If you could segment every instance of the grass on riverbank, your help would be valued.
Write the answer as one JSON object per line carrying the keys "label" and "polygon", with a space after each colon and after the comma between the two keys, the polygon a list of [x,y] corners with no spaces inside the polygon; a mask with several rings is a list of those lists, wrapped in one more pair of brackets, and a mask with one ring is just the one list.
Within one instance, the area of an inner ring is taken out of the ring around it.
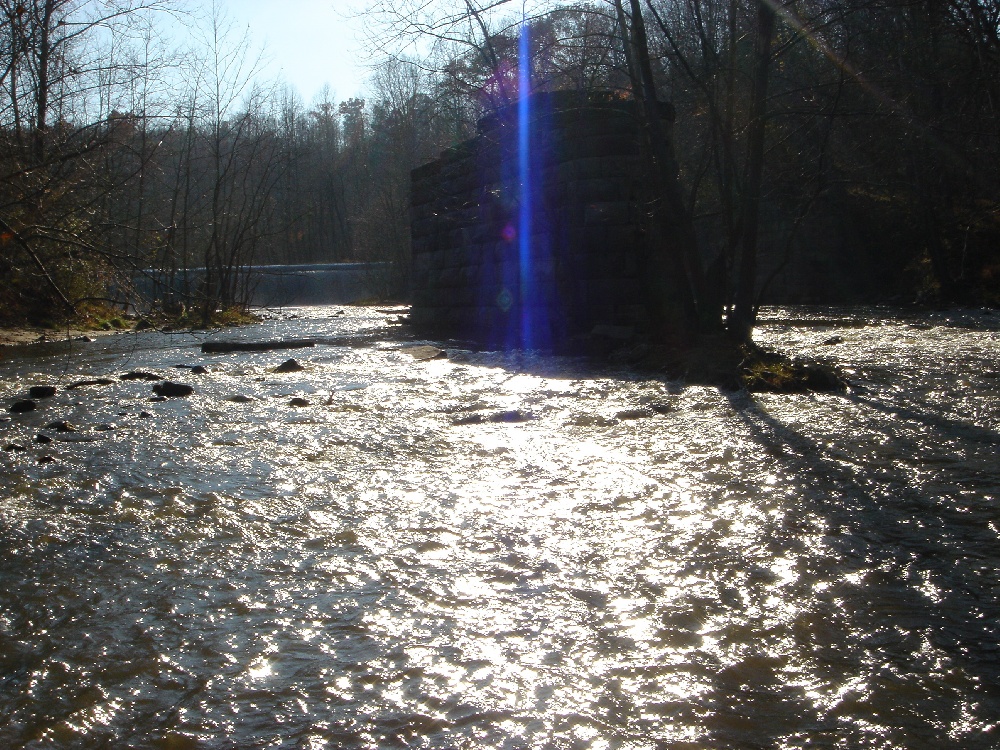
{"label": "grass on riverbank", "polygon": [[178,315],[172,315],[161,312],[139,316],[124,313],[121,309],[110,305],[82,305],[77,316],[38,322],[7,322],[0,326],[0,345],[14,345],[76,339],[86,336],[130,331],[155,329],[169,331],[193,329],[234,327],[259,322],[259,316],[247,310],[236,307],[217,310],[210,318],[206,326],[201,312],[186,311]]}

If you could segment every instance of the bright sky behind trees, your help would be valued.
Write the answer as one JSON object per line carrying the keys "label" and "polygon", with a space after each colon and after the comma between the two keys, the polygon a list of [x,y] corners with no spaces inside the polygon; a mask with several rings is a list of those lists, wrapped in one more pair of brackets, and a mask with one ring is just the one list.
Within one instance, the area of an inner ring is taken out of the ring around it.
{"label": "bright sky behind trees", "polygon": [[[234,20],[234,30],[248,29],[255,47],[266,46],[263,75],[269,78],[280,77],[296,88],[307,103],[328,83],[334,99],[343,100],[362,94],[368,72],[364,64],[363,40],[364,20],[358,16],[367,0],[223,0],[225,13]],[[197,0],[197,4],[210,6],[212,0]]]}

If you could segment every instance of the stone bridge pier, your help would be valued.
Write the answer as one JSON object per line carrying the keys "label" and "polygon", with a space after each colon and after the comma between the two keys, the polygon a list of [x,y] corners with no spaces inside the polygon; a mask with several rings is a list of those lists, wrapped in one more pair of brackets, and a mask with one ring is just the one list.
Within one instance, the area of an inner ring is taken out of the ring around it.
{"label": "stone bridge pier", "polygon": [[574,340],[598,326],[611,326],[618,332],[640,331],[648,324],[643,273],[647,248],[647,170],[640,149],[640,127],[635,103],[609,93],[554,92],[532,95],[520,111],[517,104],[479,121],[477,136],[442,153],[439,159],[412,171],[411,215],[413,266],[411,321],[419,331],[475,340],[491,348],[571,349]]}

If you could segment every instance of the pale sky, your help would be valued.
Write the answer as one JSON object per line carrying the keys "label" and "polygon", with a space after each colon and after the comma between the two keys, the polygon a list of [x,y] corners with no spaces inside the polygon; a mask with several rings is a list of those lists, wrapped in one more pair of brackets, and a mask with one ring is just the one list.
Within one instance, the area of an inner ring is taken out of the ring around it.
{"label": "pale sky", "polygon": [[369,0],[223,0],[226,12],[239,28],[248,28],[255,47],[266,46],[267,66],[263,72],[266,77],[281,77],[296,88],[307,104],[311,101],[325,83],[329,83],[335,101],[342,101],[362,94],[369,71],[364,67],[363,38],[364,19],[354,18]]}

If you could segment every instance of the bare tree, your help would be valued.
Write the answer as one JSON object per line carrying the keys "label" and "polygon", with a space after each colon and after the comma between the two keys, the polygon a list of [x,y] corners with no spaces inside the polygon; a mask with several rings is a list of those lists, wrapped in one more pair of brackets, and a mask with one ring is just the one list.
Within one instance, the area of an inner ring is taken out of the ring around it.
{"label": "bare tree", "polygon": [[2,122],[0,165],[0,226],[6,239],[2,247],[3,283],[23,314],[46,309],[52,301],[66,314],[76,313],[79,304],[100,296],[108,275],[123,258],[100,230],[101,212],[96,210],[111,188],[101,171],[104,156],[119,148],[128,134],[121,118],[114,118],[99,102],[112,87],[124,91],[147,72],[135,65],[135,56],[115,54],[149,35],[155,14],[169,10],[168,0],[123,0],[100,4],[74,0],[34,0],[30,2],[0,1],[0,16],[4,21],[0,49],[0,81],[6,97],[0,111]]}

